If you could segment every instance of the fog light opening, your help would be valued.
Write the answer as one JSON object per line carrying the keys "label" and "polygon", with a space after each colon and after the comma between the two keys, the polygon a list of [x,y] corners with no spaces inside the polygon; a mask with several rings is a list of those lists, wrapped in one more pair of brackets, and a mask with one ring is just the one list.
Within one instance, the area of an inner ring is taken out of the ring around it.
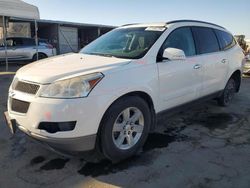
{"label": "fog light opening", "polygon": [[44,130],[49,133],[53,133],[62,132],[71,131],[75,129],[76,121],[73,121],[69,122],[41,122],[38,127],[38,129],[43,130]]}

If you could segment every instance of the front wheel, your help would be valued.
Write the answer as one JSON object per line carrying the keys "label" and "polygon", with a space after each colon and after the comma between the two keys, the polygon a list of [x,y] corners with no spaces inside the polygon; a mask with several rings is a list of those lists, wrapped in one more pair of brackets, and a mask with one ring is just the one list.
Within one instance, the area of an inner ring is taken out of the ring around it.
{"label": "front wheel", "polygon": [[135,154],[142,147],[146,140],[149,131],[151,119],[149,106],[144,100],[136,96],[132,96],[123,98],[122,98],[115,102],[108,110],[105,115],[101,125],[101,149],[105,157],[109,159],[114,162],[118,162]]}
{"label": "front wheel", "polygon": [[232,101],[236,92],[236,83],[234,79],[232,78],[230,78],[222,94],[219,98],[218,101],[218,105],[226,107],[226,106],[230,106],[229,105]]}

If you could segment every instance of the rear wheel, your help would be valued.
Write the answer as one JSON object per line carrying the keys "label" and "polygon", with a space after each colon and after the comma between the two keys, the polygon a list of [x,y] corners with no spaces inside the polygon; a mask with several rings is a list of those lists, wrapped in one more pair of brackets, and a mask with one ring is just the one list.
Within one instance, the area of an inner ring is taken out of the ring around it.
{"label": "rear wheel", "polygon": [[122,98],[115,102],[108,110],[105,115],[101,125],[101,149],[105,157],[109,159],[114,162],[117,162],[136,154],[143,145],[144,144],[148,134],[151,120],[149,107],[147,103],[142,99],[138,97],[134,96],[132,97],[128,97]]}
{"label": "rear wheel", "polygon": [[222,94],[219,98],[218,101],[218,105],[226,107],[227,106],[229,106],[233,99],[236,92],[236,83],[234,79],[232,78],[230,78]]}
{"label": "rear wheel", "polygon": [[[44,59],[48,57],[48,56],[42,53],[38,53],[38,60]],[[32,59],[32,61],[37,61],[37,54],[35,54]]]}

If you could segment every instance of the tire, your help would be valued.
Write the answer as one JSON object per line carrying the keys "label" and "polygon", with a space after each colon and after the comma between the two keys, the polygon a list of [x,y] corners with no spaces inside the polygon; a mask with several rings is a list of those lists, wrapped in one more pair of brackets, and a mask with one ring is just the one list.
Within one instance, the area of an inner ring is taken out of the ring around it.
{"label": "tire", "polygon": [[142,98],[135,96],[131,96],[129,97],[125,97],[120,99],[113,104],[110,107],[105,114],[101,124],[100,144],[100,148],[105,157],[115,163],[132,156],[136,154],[141,148],[145,142],[147,138],[150,128],[151,117],[150,110],[148,105]]}
{"label": "tire", "polygon": [[229,106],[233,99],[236,92],[236,83],[234,79],[232,78],[230,78],[226,85],[225,89],[224,89],[222,94],[218,99],[218,105],[221,106],[225,107]]}
{"label": "tire", "polygon": [[[46,55],[42,53],[38,53],[38,60],[39,60],[47,58],[47,55]],[[37,61],[37,55],[35,54],[32,59],[33,63],[35,61]]]}

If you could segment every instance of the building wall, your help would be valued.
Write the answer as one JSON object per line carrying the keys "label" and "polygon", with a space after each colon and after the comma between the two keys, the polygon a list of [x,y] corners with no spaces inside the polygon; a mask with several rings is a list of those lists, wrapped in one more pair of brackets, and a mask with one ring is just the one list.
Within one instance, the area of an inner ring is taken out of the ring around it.
{"label": "building wall", "polygon": [[58,30],[59,40],[59,50],[60,54],[62,54],[72,52],[78,52],[79,49],[78,44],[78,28],[74,27],[59,26]]}
{"label": "building wall", "polygon": [[[58,25],[56,24],[40,25],[38,23],[38,38],[45,39],[47,39],[49,43],[53,45],[56,49],[59,49],[58,32]],[[56,52],[59,53],[59,51]]]}
{"label": "building wall", "polygon": [[[112,27],[98,26],[92,26],[76,23],[77,24],[57,21],[44,21],[38,21],[38,38],[45,39],[57,49],[57,54],[65,53],[71,51],[76,52],[97,38],[101,35],[113,29]],[[33,21],[28,22],[28,21],[17,20],[13,19],[14,20],[10,20],[8,30],[8,36],[25,37],[35,37],[35,25]],[[65,37],[62,37],[60,30],[61,27],[71,28],[75,28],[76,32],[72,31],[72,35],[65,31],[69,39],[65,40]],[[0,25],[0,39],[3,38],[3,31]],[[71,41],[69,46],[68,43],[64,41]]]}
{"label": "building wall", "polygon": [[[30,37],[31,35],[30,23],[24,22],[20,22],[16,23],[10,22],[7,28],[7,37]],[[4,38],[3,37],[3,29],[4,28],[0,27],[0,39]]]}
{"label": "building wall", "polygon": [[80,48],[82,48],[94,40],[98,37],[98,28],[83,28],[79,29],[79,38]]}

